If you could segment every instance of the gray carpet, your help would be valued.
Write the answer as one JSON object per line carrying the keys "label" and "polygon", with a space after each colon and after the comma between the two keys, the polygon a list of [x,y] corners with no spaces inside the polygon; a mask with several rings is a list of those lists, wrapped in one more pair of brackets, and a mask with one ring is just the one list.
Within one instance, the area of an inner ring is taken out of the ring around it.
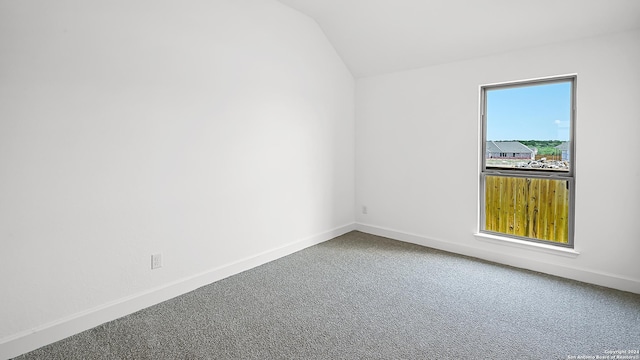
{"label": "gray carpet", "polygon": [[477,260],[358,232],[353,232],[202,288],[23,355],[17,359],[567,359],[571,356],[606,356],[612,350],[636,350],[640,348],[640,295],[618,291]]}

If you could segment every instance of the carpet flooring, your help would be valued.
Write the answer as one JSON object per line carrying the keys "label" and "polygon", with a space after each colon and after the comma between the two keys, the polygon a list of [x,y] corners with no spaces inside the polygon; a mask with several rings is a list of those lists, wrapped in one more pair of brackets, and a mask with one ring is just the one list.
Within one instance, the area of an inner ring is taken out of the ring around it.
{"label": "carpet flooring", "polygon": [[358,232],[352,232],[331,240],[225,279],[23,355],[16,359],[544,359],[615,358],[620,355],[632,356],[640,347],[640,295],[591,285],[478,260]]}

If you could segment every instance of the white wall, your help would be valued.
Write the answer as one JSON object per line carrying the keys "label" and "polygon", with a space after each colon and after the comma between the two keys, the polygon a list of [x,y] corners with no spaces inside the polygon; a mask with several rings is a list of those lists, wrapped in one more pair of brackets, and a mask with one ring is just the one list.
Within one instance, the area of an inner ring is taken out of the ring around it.
{"label": "white wall", "polygon": [[[6,355],[54,340],[96,323],[135,310],[218,278],[332,237],[354,227],[354,79],[314,21],[272,0],[161,1],[141,0],[91,1],[67,0],[0,1],[0,277],[0,343]],[[151,271],[150,254],[162,252],[165,267]],[[20,343],[21,339],[51,328],[55,329],[41,339]],[[102,315],[67,328],[68,323],[101,311]]]}
{"label": "white wall", "polygon": [[[358,79],[356,89],[356,196],[357,220],[362,230],[504,263],[640,293],[640,233],[637,228],[640,217],[640,168],[637,163],[640,149],[640,30],[543,47],[398,73]],[[580,254],[576,257],[561,256],[530,249],[477,240],[473,234],[478,230],[479,166],[479,86],[483,84],[550,76],[577,72],[576,180],[575,247]],[[361,206],[367,206],[368,214],[361,214]]]}

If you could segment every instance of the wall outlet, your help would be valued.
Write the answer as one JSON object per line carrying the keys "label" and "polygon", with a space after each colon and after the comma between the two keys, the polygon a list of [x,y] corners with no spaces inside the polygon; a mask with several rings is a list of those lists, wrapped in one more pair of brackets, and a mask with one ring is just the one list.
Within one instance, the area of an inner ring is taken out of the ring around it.
{"label": "wall outlet", "polygon": [[162,254],[158,253],[156,254],[152,254],[151,257],[151,269],[155,269],[163,267],[162,266]]}
{"label": "wall outlet", "polygon": [[367,206],[362,206],[362,214],[368,214],[368,211]]}

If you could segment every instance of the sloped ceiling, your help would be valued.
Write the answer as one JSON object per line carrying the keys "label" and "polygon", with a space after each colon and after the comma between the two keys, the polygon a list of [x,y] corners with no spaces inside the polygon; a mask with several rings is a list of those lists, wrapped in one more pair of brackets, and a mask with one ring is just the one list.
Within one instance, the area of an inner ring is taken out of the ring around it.
{"label": "sloped ceiling", "polygon": [[492,54],[640,28],[640,0],[300,0],[278,0],[283,3],[313,18],[323,30],[355,77],[379,74],[484,56]]}

